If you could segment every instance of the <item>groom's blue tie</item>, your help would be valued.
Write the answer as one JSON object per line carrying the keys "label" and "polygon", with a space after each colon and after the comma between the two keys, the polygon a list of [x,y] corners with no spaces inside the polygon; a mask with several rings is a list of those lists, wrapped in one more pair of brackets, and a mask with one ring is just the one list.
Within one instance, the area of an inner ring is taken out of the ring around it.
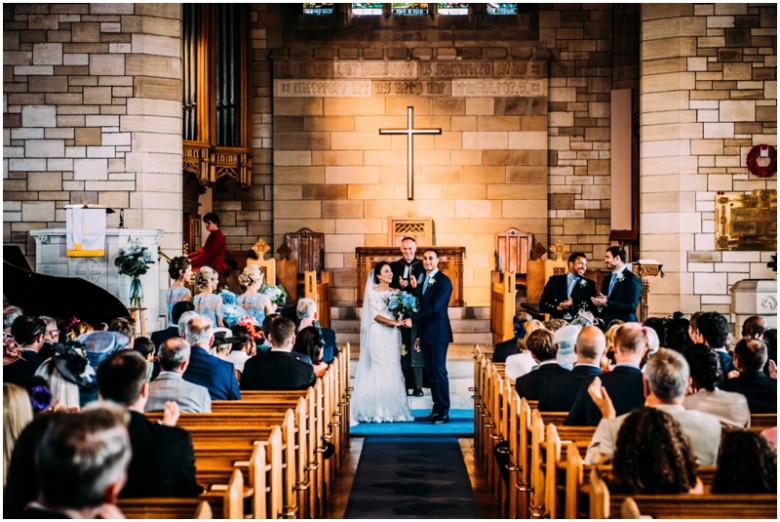
{"label": "groom's blue tie", "polygon": [[427,273],[424,280],[423,289],[423,294],[425,293],[428,287],[429,274],[428,276]]}
{"label": "groom's blue tie", "polygon": [[611,276],[611,279],[608,288],[608,294],[606,295],[610,296],[614,287],[615,283],[616,283],[617,273],[613,272]]}

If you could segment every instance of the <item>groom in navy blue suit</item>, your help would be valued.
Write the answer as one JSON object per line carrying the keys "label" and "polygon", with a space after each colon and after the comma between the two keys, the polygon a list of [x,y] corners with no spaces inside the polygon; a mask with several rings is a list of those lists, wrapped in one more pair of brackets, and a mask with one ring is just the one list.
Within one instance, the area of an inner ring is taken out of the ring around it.
{"label": "groom in navy blue suit", "polygon": [[597,296],[591,298],[593,305],[598,309],[599,315],[603,320],[605,329],[612,320],[618,319],[624,322],[637,322],[636,310],[639,303],[641,292],[641,281],[630,269],[625,263],[627,255],[625,250],[618,246],[608,248],[605,254],[605,265],[612,273],[602,281],[601,293]]}
{"label": "groom in navy blue suit", "polygon": [[409,326],[413,325],[417,327],[418,338],[414,349],[421,350],[424,358],[426,372],[430,380],[433,403],[432,413],[422,420],[428,420],[435,424],[449,423],[450,396],[446,364],[448,345],[453,341],[452,330],[448,315],[448,306],[453,288],[451,280],[438,269],[439,255],[435,249],[426,249],[423,254],[423,266],[426,272],[417,287],[420,299],[420,311],[412,316]]}

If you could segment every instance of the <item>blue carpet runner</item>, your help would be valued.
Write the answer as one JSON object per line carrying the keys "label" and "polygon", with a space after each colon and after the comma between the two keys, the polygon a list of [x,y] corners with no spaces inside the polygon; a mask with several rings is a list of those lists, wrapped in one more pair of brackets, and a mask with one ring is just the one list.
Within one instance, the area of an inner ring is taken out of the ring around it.
{"label": "blue carpet runner", "polygon": [[419,436],[370,436],[365,440],[345,515],[346,519],[424,518],[429,519],[470,519],[479,518],[479,512],[457,438],[437,436]]}
{"label": "blue carpet runner", "polygon": [[[428,435],[473,436],[474,420],[474,409],[459,409],[450,411],[450,423],[437,425],[424,421],[420,421],[400,423],[363,423],[350,427],[350,436],[386,435]],[[415,410],[411,410],[415,417],[423,417],[429,414],[430,410]]]}

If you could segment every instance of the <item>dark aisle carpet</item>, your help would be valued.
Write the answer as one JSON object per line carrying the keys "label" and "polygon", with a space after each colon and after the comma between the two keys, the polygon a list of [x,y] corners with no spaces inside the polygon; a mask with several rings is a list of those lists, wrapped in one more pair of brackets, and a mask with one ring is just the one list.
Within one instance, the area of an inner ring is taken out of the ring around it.
{"label": "dark aisle carpet", "polygon": [[468,519],[479,518],[479,513],[457,438],[436,436],[370,436],[365,439],[345,515],[346,519],[421,518],[430,519]]}

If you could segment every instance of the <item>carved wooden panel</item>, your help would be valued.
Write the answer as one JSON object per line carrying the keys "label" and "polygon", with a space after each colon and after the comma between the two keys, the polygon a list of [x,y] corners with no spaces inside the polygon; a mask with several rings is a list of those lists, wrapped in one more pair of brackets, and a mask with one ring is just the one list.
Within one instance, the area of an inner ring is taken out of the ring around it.
{"label": "carved wooden panel", "polygon": [[314,271],[318,273],[321,271],[324,265],[324,234],[313,231],[307,228],[302,228],[296,232],[285,234],[285,244],[289,247],[290,251],[288,258],[297,262],[297,274],[302,277],[305,271]]}
{"label": "carved wooden panel", "polygon": [[388,219],[388,230],[389,236],[388,241],[389,245],[400,246],[401,242],[404,237],[413,237],[418,245],[433,245],[433,223],[432,218],[391,218]]}
{"label": "carved wooden panel", "polygon": [[519,275],[523,275],[527,273],[527,268],[531,250],[533,243],[533,234],[519,231],[517,228],[511,228],[506,231],[496,234],[496,257],[498,271],[503,272],[513,272]]}
{"label": "carved wooden panel", "polygon": [[[453,290],[449,306],[458,307],[464,306],[463,295],[463,260],[465,256],[465,247],[448,247],[436,246],[435,248],[439,254],[439,270],[445,274],[452,280]],[[358,275],[357,302],[362,305],[363,294],[368,276],[372,268],[380,261],[397,261],[401,256],[398,247],[357,247],[356,251]],[[418,246],[417,252],[420,259],[425,249],[430,247]]]}

